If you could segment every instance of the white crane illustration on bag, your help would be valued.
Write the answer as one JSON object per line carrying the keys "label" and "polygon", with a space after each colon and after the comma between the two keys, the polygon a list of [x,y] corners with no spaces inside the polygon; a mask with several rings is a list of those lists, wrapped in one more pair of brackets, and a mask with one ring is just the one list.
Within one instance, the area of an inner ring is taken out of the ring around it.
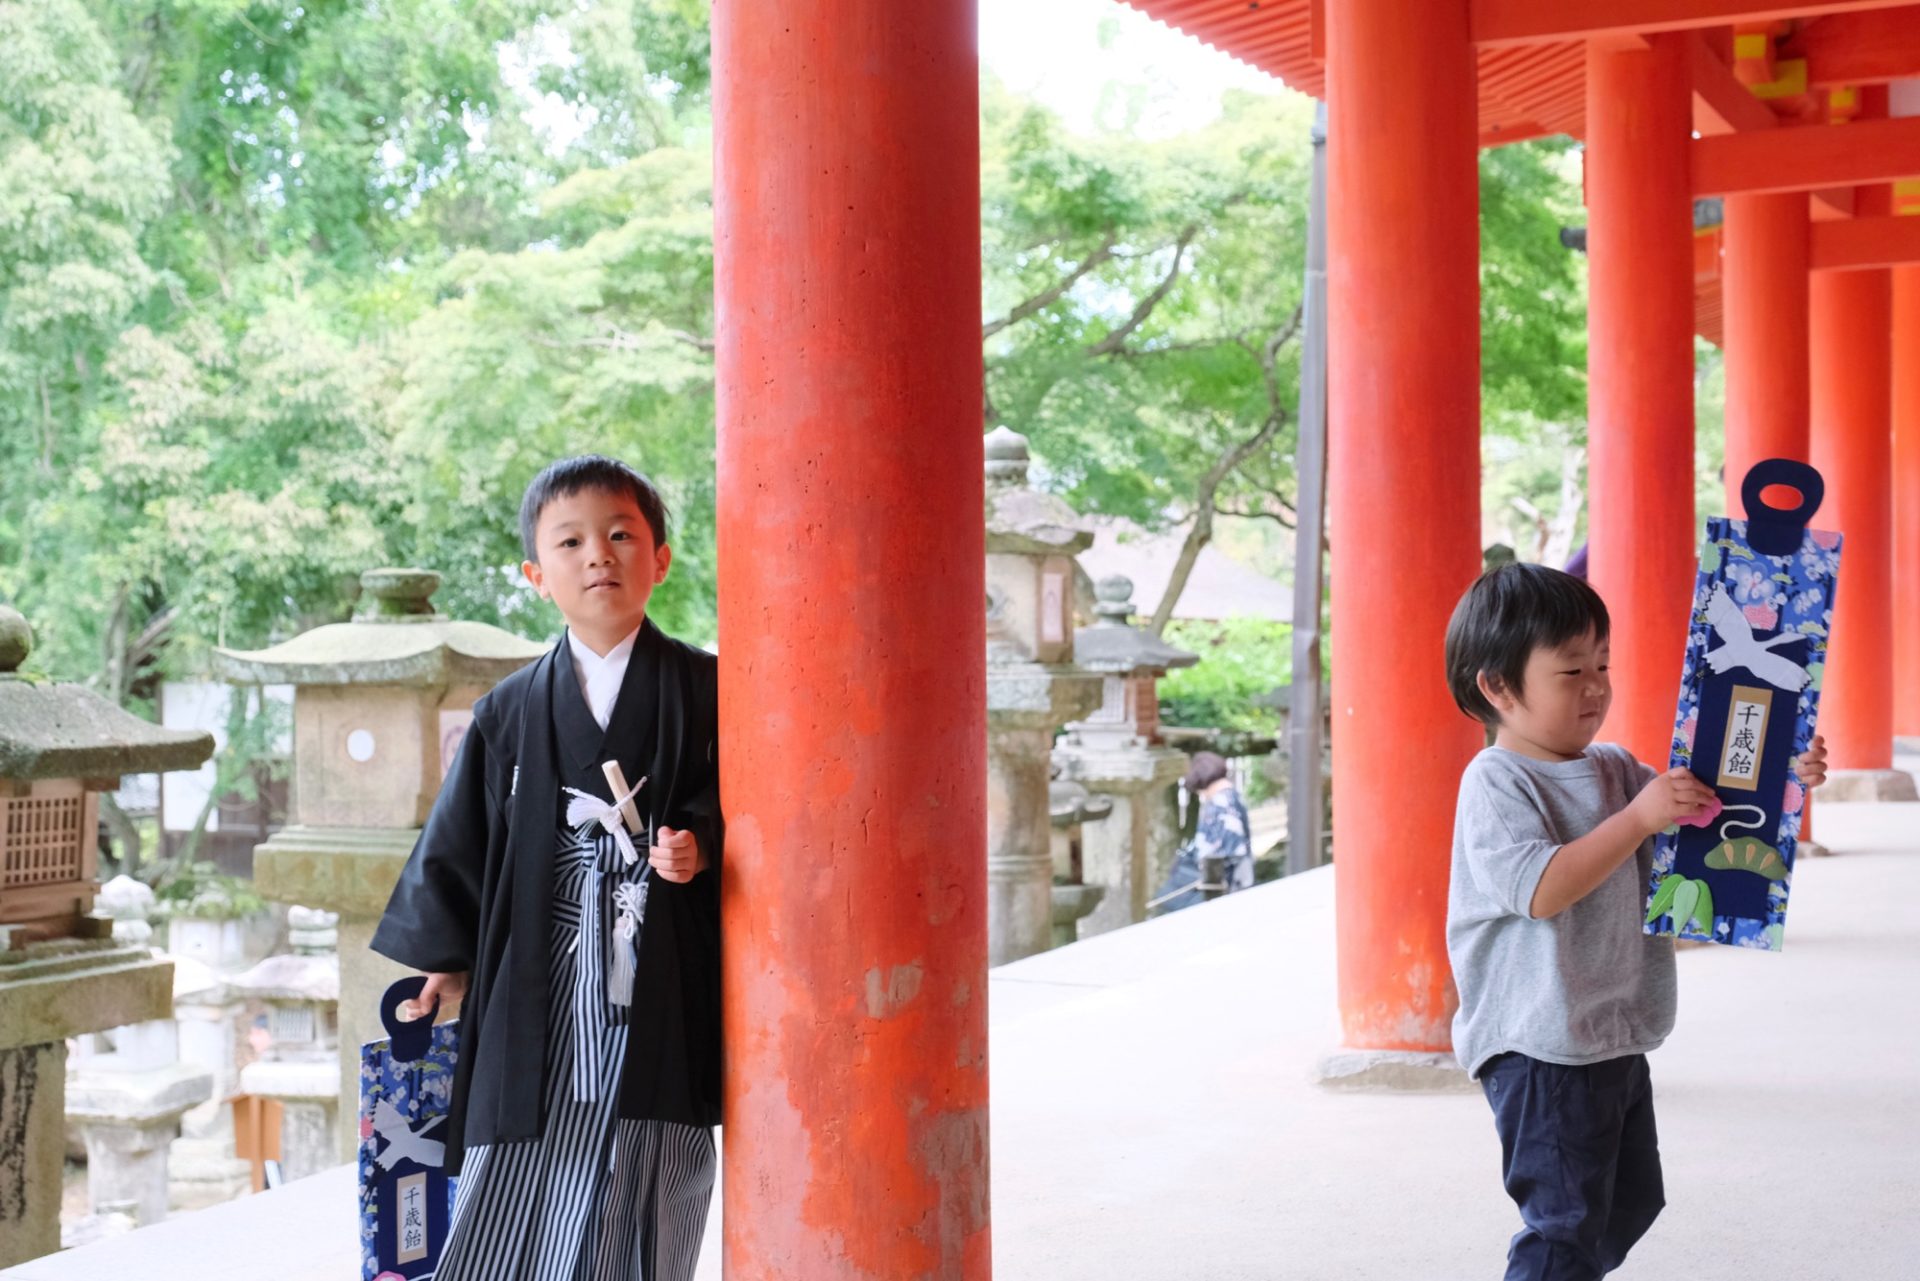
{"label": "white crane illustration on bag", "polygon": [[1722,644],[1705,652],[1705,660],[1716,674],[1738,667],[1746,668],[1762,681],[1782,689],[1798,691],[1808,683],[1809,674],[1804,666],[1783,655],[1772,652],[1776,646],[1803,638],[1792,632],[1785,632],[1762,641],[1754,638],[1752,624],[1727,593],[1723,584],[1716,583],[1706,607],[1707,618]]}

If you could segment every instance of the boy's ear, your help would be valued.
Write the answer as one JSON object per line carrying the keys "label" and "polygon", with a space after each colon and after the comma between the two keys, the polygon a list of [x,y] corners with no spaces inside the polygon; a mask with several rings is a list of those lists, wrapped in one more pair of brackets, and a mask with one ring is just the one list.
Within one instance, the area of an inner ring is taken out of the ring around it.
{"label": "boy's ear", "polygon": [[544,572],[537,561],[527,560],[522,563],[522,573],[542,599],[550,599],[550,595],[544,584]]}
{"label": "boy's ear", "polygon": [[1483,670],[1477,674],[1476,685],[1484,697],[1497,709],[1504,711],[1510,710],[1512,705],[1516,701],[1503,680],[1497,675]]}
{"label": "boy's ear", "polygon": [[654,585],[658,586],[663,583],[668,574],[672,560],[671,546],[667,544],[658,544],[655,549],[655,570]]}

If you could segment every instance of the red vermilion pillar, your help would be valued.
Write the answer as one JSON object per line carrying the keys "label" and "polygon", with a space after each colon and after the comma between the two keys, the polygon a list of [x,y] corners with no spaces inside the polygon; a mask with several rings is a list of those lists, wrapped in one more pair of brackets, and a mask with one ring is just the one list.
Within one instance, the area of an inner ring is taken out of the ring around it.
{"label": "red vermilion pillar", "polygon": [[1818,718],[1835,769],[1891,769],[1893,727],[1890,694],[1893,672],[1891,591],[1890,368],[1890,281],[1886,270],[1816,271],[1811,283],[1811,458],[1826,480],[1826,497],[1817,523],[1843,533],[1842,569]]}
{"label": "red vermilion pillar", "polygon": [[721,775],[729,826],[724,880],[725,1270],[731,1281],[989,1277],[987,1146],[985,651],[976,13],[972,0],[850,0],[770,9],[756,0],[716,0],[713,12]]}
{"label": "red vermilion pillar", "polygon": [[1589,561],[1591,581],[1610,608],[1614,702],[1604,734],[1658,769],[1667,765],[1696,561],[1694,514],[1693,245],[1690,169],[1691,87],[1685,34],[1651,36],[1645,50],[1588,52],[1586,177],[1589,270]]}
{"label": "red vermilion pillar", "polygon": [[1891,563],[1896,586],[1893,595],[1893,728],[1896,735],[1920,737],[1920,265],[1907,265],[1892,269],[1892,465],[1893,545]]}
{"label": "red vermilion pillar", "polygon": [[1480,729],[1454,709],[1444,683],[1443,638],[1450,611],[1479,568],[1479,320],[1475,68],[1466,0],[1329,0],[1327,50],[1329,105],[1329,490],[1332,610],[1333,786],[1339,1002],[1346,1045],[1362,1050],[1446,1050],[1455,1000],[1444,942],[1448,868],[1434,853],[1449,847],[1459,775],[1482,740]]}
{"label": "red vermilion pillar", "polygon": [[1767,457],[1808,458],[1809,375],[1808,337],[1809,261],[1808,199],[1803,192],[1732,195],[1725,199],[1722,267],[1726,385],[1725,422],[1725,479],[1728,515],[1745,518],[1740,498],[1741,481],[1752,464]]}

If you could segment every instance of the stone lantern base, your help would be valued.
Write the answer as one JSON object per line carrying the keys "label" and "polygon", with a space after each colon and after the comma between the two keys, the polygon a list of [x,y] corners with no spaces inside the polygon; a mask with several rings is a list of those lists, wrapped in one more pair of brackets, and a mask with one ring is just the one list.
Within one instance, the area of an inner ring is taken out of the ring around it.
{"label": "stone lantern base", "polygon": [[246,1067],[241,1074],[243,1090],[248,1094],[278,1100],[282,1105],[281,1166],[284,1179],[290,1183],[342,1163],[337,1150],[338,1083],[337,1068],[332,1058],[307,1060],[260,1061]]}
{"label": "stone lantern base", "polygon": [[413,973],[371,950],[372,934],[419,835],[418,828],[334,828],[295,825],[278,832],[255,850],[255,884],[260,893],[275,901],[316,905],[338,914],[338,1057],[336,1067],[336,1162],[354,1158],[360,1138],[351,1124],[357,1115],[361,1047],[366,1043],[387,1036],[378,1016],[380,997],[392,983]]}
{"label": "stone lantern base", "polygon": [[1108,818],[1084,830],[1082,866],[1084,882],[1105,887],[1105,897],[1078,926],[1081,938],[1144,921],[1148,901],[1179,837],[1167,793],[1188,767],[1189,757],[1178,749],[1141,743],[1112,747],[1090,745],[1070,739],[1054,750],[1063,778],[1079,783],[1113,802]]}
{"label": "stone lantern base", "polygon": [[65,1139],[67,1038],[172,1016],[172,963],[155,957],[149,949],[104,939],[43,942],[0,953],[0,1134],[22,1136],[25,1142],[0,1146],[0,1269],[58,1251]]}

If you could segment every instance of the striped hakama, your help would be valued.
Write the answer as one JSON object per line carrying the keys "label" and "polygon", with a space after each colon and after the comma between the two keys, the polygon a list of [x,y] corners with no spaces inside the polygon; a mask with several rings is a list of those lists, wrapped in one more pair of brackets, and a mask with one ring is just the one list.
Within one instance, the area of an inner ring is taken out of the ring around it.
{"label": "striped hakama", "polygon": [[616,901],[645,903],[646,858],[627,868],[612,837],[591,824],[558,833],[551,953],[551,993],[545,1069],[546,1123],[539,1138],[469,1147],[459,1179],[449,1236],[435,1281],[692,1281],[715,1179],[715,1146],[710,1128],[616,1117],[616,1104],[629,1033],[628,1007],[608,1002],[607,970],[615,948],[637,945],[618,936]]}

